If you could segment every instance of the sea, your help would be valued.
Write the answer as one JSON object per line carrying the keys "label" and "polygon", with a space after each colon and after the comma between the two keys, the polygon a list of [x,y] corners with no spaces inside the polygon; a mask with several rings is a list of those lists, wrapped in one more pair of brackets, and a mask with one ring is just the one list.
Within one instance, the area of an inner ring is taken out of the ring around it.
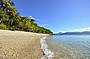
{"label": "sea", "polygon": [[49,49],[54,53],[54,57],[56,57],[56,59],[59,59],[57,58],[62,59],[90,59],[90,35],[51,35],[46,38],[46,42],[48,46],[48,50]]}

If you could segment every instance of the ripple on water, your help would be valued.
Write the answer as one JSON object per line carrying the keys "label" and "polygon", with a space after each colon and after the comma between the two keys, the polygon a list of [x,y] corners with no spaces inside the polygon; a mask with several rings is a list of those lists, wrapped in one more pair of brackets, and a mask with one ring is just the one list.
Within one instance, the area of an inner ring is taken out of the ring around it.
{"label": "ripple on water", "polygon": [[[63,59],[90,59],[90,37],[84,36],[86,37],[82,36],[78,37],[80,36],[61,36],[57,35],[59,36],[49,36],[46,41],[49,47],[49,49],[53,51],[56,57],[59,57]],[[55,38],[54,39],[54,37],[55,37]]]}

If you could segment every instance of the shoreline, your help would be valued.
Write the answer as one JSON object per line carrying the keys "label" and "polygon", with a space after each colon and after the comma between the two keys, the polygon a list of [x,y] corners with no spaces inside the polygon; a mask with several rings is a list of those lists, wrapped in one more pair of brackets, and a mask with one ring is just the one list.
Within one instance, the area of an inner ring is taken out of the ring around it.
{"label": "shoreline", "polygon": [[54,57],[54,53],[49,49],[48,50],[48,45],[46,44],[46,40],[45,40],[47,37],[48,36],[44,37],[41,39],[40,38],[41,48],[44,54],[45,55],[41,58],[39,59],[50,59]]}
{"label": "shoreline", "polygon": [[0,30],[0,59],[4,59],[2,58],[7,59],[26,59],[24,58],[29,59],[36,59],[40,58],[44,56],[43,54],[44,54],[41,48],[41,46],[40,42],[41,38],[48,36],[50,34],[42,34],[29,32],[17,31],[2,30]]}

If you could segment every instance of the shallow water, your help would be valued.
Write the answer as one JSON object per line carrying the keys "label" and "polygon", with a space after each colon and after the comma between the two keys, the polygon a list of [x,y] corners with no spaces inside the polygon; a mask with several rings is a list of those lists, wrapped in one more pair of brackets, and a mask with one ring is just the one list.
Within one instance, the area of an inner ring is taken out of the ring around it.
{"label": "shallow water", "polygon": [[47,44],[48,44],[49,48],[50,49],[54,52],[55,56],[56,57],[60,57],[62,59],[90,59],[90,35],[51,35],[53,36],[48,36],[46,40]]}

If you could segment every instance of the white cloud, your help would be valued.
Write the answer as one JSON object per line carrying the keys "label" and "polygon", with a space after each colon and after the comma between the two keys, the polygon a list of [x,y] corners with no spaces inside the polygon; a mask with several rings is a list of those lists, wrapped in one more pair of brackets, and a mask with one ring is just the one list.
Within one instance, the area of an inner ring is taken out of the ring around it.
{"label": "white cloud", "polygon": [[41,19],[37,19],[35,20],[39,20]]}
{"label": "white cloud", "polygon": [[20,16],[23,17],[25,16]]}
{"label": "white cloud", "polygon": [[67,32],[81,32],[86,31],[90,31],[90,27],[85,28],[75,29],[74,29],[66,31],[60,31],[64,33]]}
{"label": "white cloud", "polygon": [[50,25],[48,24],[40,24],[41,27],[48,27]]}
{"label": "white cloud", "polygon": [[36,20],[40,20],[33,17],[33,16],[29,16],[30,18]]}
{"label": "white cloud", "polygon": [[75,29],[72,31],[81,31],[79,32],[86,31],[90,31],[90,27],[87,27],[87,28]]}
{"label": "white cloud", "polygon": [[33,16],[28,16],[31,17]]}
{"label": "white cloud", "polygon": [[36,19],[32,16],[28,16],[32,19]]}
{"label": "white cloud", "polygon": [[83,29],[87,31],[88,29],[90,32],[90,27],[85,28]]}

